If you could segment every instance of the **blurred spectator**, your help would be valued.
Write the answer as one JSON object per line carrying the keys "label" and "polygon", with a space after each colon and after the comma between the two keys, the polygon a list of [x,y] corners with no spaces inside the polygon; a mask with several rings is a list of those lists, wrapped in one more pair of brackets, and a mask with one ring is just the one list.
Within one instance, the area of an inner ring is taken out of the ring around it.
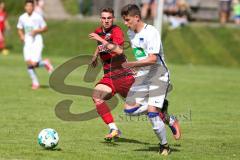
{"label": "blurred spectator", "polygon": [[231,8],[231,0],[219,0],[219,13],[220,23],[222,24],[226,24],[224,23],[228,22],[230,16]]}
{"label": "blurred spectator", "polygon": [[39,14],[43,17],[44,17],[44,9],[43,11],[44,5],[44,0],[35,0],[35,6],[34,11]]}
{"label": "blurred spectator", "polygon": [[234,0],[233,2],[233,6],[234,18],[235,24],[236,24],[240,25],[240,4],[239,0]]}
{"label": "blurred spectator", "polygon": [[176,6],[174,7],[170,10],[168,10],[169,17],[169,21],[171,25],[170,29],[174,29],[185,25],[188,24],[188,21],[190,13],[190,8],[188,4],[185,0],[177,0],[176,2]]}
{"label": "blurred spectator", "polygon": [[141,15],[143,19],[146,19],[148,15],[150,9],[150,15],[153,20],[156,16],[157,7],[157,3],[156,0],[142,0],[142,2]]}
{"label": "blurred spectator", "polygon": [[188,19],[190,15],[190,9],[189,5],[186,0],[177,0],[177,6],[178,10],[177,14],[180,16],[184,16]]}
{"label": "blurred spectator", "polygon": [[177,11],[178,11],[176,1],[178,0],[165,0],[164,3],[164,14],[168,15],[166,16],[172,15],[176,15]]}
{"label": "blurred spectator", "polygon": [[10,27],[7,20],[7,14],[5,10],[5,3],[1,1],[0,4],[0,48],[1,52],[3,55],[7,55],[8,54],[8,50],[6,49],[5,42],[5,37],[4,35],[5,29],[10,29]]}

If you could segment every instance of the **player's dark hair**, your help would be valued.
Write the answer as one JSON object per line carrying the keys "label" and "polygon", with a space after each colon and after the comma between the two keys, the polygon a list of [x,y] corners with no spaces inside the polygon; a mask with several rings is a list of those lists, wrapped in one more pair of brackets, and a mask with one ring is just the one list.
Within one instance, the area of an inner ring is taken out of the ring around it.
{"label": "player's dark hair", "polygon": [[125,6],[124,6],[121,11],[121,15],[122,17],[127,16],[136,16],[136,15],[140,17],[141,20],[141,12],[139,7],[135,4],[129,4]]}
{"label": "player's dark hair", "polygon": [[34,0],[26,0],[25,3],[25,4],[30,3],[34,4]]}
{"label": "player's dark hair", "polygon": [[111,8],[105,8],[101,9],[101,12],[99,13],[106,12],[111,13],[114,17],[114,10]]}

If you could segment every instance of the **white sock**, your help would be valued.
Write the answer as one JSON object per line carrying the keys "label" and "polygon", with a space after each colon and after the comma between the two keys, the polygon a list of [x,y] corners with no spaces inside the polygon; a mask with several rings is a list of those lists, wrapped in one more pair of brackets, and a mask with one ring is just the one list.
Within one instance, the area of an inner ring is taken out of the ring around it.
{"label": "white sock", "polygon": [[28,72],[29,73],[31,80],[32,78],[32,83],[37,84],[39,84],[37,76],[34,70],[35,69],[30,69],[29,67]]}
{"label": "white sock", "polygon": [[159,116],[155,116],[157,117],[149,118],[152,125],[154,131],[156,135],[160,141],[162,145],[167,144],[167,140],[166,131],[165,125]]}
{"label": "white sock", "polygon": [[118,129],[115,123],[109,123],[108,125],[110,129],[118,130]]}

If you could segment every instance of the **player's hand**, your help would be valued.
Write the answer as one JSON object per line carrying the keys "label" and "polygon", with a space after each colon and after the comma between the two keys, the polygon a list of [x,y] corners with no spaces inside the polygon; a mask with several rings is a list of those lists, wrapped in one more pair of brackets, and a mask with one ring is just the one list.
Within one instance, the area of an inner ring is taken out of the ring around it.
{"label": "player's hand", "polygon": [[30,34],[32,36],[34,36],[39,33],[35,30],[32,30]]}
{"label": "player's hand", "polygon": [[20,36],[20,40],[23,44],[24,42],[24,36]]}
{"label": "player's hand", "polygon": [[94,68],[98,65],[98,61],[97,56],[93,56],[90,63],[88,64],[90,65]]}
{"label": "player's hand", "polygon": [[94,33],[90,33],[89,35],[89,39],[98,40],[96,41],[101,41],[102,39],[98,34]]}

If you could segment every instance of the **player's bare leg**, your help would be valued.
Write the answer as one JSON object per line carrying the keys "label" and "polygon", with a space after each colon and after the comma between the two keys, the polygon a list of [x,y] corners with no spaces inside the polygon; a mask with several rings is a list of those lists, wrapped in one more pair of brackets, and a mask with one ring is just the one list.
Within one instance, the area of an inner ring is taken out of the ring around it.
{"label": "player's bare leg", "polygon": [[141,15],[144,20],[147,16],[148,11],[149,7],[149,4],[148,3],[144,3],[141,10]]}
{"label": "player's bare leg", "polygon": [[119,138],[121,133],[114,122],[114,120],[109,108],[105,101],[111,98],[112,96],[112,89],[106,85],[102,84],[98,84],[94,89],[93,96],[92,96],[94,103],[95,103],[98,114],[99,114],[105,123],[106,124],[108,125],[110,130],[109,134],[106,135],[105,138],[106,141],[111,141],[116,138]]}
{"label": "player's bare leg", "polygon": [[151,18],[154,19],[156,17],[157,13],[157,4],[156,0],[154,0],[151,4],[150,9],[151,7]]}

